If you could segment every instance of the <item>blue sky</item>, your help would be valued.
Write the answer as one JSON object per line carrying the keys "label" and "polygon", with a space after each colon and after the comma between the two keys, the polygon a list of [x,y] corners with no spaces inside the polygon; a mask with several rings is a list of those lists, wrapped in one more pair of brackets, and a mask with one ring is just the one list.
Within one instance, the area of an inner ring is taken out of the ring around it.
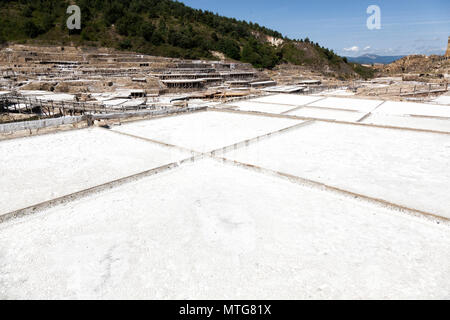
{"label": "blue sky", "polygon": [[[281,32],[291,38],[303,38],[308,37],[315,42],[334,50],[340,55],[357,56],[367,53],[383,55],[429,54],[443,54],[447,46],[447,41],[450,34],[450,0],[329,0],[230,0],[181,0],[185,4],[195,8],[211,11],[229,17],[255,22]],[[368,30],[366,22],[370,15],[365,12],[370,5],[378,5],[381,10],[381,30]]]}

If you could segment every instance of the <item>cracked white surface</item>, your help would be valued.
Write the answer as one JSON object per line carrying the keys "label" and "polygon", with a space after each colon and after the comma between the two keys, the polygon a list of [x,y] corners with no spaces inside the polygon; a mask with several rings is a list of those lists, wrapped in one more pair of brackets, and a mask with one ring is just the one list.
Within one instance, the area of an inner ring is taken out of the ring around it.
{"label": "cracked white surface", "polygon": [[239,101],[235,102],[231,102],[227,104],[238,108],[238,110],[245,111],[250,111],[268,113],[279,114],[293,109],[297,107],[293,105],[284,105],[268,103],[264,103],[253,101]]}
{"label": "cracked white surface", "polygon": [[434,117],[439,117],[450,118],[450,106],[444,106],[429,104],[409,102],[405,102],[387,101],[374,112],[377,113],[391,115],[412,115]]}
{"label": "cracked white surface", "polygon": [[321,119],[342,121],[346,121],[355,122],[364,117],[366,113],[336,110],[325,109],[317,108],[304,107],[297,110],[287,113],[287,115],[306,117]]}
{"label": "cracked white surface", "polygon": [[276,95],[271,95],[249,100],[251,102],[258,102],[278,104],[284,104],[298,106],[306,105],[311,103],[322,99],[321,97],[313,96],[302,95],[290,94],[274,94]]}
{"label": "cracked white surface", "polygon": [[226,158],[294,175],[324,183],[350,191],[388,201],[408,207],[450,218],[450,135],[338,124],[316,122],[314,124],[284,133],[251,145],[225,154]]}
{"label": "cracked white surface", "polygon": [[353,110],[363,112],[370,112],[384,101],[380,100],[359,99],[347,98],[342,98],[330,97],[325,99],[324,99],[311,104],[310,106],[335,109]]}
{"label": "cracked white surface", "polygon": [[401,127],[421,129],[439,131],[450,132],[450,119],[447,120],[441,119],[421,118],[409,116],[387,115],[379,113],[373,113],[367,118],[362,123]]}
{"label": "cracked white surface", "polygon": [[14,299],[21,298],[129,299],[316,299],[379,298],[402,299],[429,298],[450,299],[450,280],[448,273],[450,258],[449,228],[353,199],[305,187],[277,178],[208,160],[182,167],[48,210],[44,212],[0,225],[0,298]]}
{"label": "cracked white surface", "polygon": [[296,120],[261,116],[209,111],[211,112],[201,112],[145,121],[136,122],[113,128],[115,131],[127,133],[137,136],[151,139],[183,147],[200,152],[206,152],[211,151],[253,138],[301,123],[302,121]]}
{"label": "cracked white surface", "polygon": [[4,141],[0,141],[0,153],[2,157],[2,164],[0,168],[0,215],[56,198],[161,166],[190,157],[190,154],[167,148],[148,142],[124,136],[98,128],[92,128]]}

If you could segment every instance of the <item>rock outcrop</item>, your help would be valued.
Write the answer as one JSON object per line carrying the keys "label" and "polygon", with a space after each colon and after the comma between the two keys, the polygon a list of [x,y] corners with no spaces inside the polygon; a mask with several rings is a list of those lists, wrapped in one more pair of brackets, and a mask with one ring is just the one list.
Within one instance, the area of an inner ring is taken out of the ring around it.
{"label": "rock outcrop", "polygon": [[448,45],[447,50],[445,56],[446,57],[450,57],[450,36],[448,40]]}

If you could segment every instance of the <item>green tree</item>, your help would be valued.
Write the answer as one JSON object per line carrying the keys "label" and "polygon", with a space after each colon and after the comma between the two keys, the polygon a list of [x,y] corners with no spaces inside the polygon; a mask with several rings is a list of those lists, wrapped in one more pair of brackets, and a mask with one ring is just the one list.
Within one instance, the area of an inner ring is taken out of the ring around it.
{"label": "green tree", "polygon": [[27,20],[24,25],[24,31],[27,36],[31,38],[35,38],[40,34],[40,30],[38,26],[32,21],[31,20]]}
{"label": "green tree", "polygon": [[158,30],[161,34],[165,35],[167,31],[167,26],[166,22],[164,18],[162,18],[159,22]]}
{"label": "green tree", "polygon": [[132,45],[131,40],[127,39],[123,39],[125,40],[122,40],[119,44],[120,49],[127,50],[132,48]]}
{"label": "green tree", "polygon": [[249,63],[258,68],[268,68],[270,69],[276,66],[280,59],[275,50],[272,46],[259,42],[256,38],[251,38],[248,42],[244,47],[242,51],[242,60]]}
{"label": "green tree", "polygon": [[34,7],[31,3],[27,5],[26,6],[23,10],[23,16],[27,18],[31,18],[34,10],[36,9]]}
{"label": "green tree", "polygon": [[149,23],[143,23],[141,27],[141,34],[143,38],[147,41],[151,41],[153,34],[154,33],[156,28],[155,27],[153,24]]}
{"label": "green tree", "polygon": [[159,30],[156,30],[152,35],[151,39],[151,43],[156,46],[158,46],[164,43],[164,39],[162,34],[161,34]]}
{"label": "green tree", "polygon": [[142,28],[143,23],[144,24],[142,19],[139,15],[131,13],[129,13],[118,20],[117,20],[116,24],[116,28],[119,34],[126,36],[130,35],[131,36],[135,36],[137,35],[141,32]]}
{"label": "green tree", "polygon": [[218,42],[219,40],[219,39],[216,33],[214,31],[211,35],[211,37],[214,42]]}
{"label": "green tree", "polygon": [[220,40],[218,45],[218,49],[227,56],[231,58],[236,60],[240,60],[241,58],[241,52],[240,47],[235,41],[225,38],[227,39],[222,39]]}
{"label": "green tree", "polygon": [[105,20],[107,24],[107,25],[111,25],[115,23],[119,18],[123,16],[124,8],[120,1],[114,1],[108,6],[107,7],[105,14]]}
{"label": "green tree", "polygon": [[6,38],[1,30],[0,31],[0,45],[2,45],[6,43]]}

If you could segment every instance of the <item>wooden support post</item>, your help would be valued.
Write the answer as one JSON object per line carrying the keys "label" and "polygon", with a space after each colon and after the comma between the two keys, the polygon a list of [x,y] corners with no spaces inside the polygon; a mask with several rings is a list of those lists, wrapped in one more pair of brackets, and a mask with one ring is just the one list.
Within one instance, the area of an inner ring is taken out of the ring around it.
{"label": "wooden support post", "polygon": [[[40,121],[41,117],[41,114],[42,110],[39,110],[41,111],[36,114],[38,114],[38,118]],[[35,104],[38,108],[38,100],[35,99]]]}

